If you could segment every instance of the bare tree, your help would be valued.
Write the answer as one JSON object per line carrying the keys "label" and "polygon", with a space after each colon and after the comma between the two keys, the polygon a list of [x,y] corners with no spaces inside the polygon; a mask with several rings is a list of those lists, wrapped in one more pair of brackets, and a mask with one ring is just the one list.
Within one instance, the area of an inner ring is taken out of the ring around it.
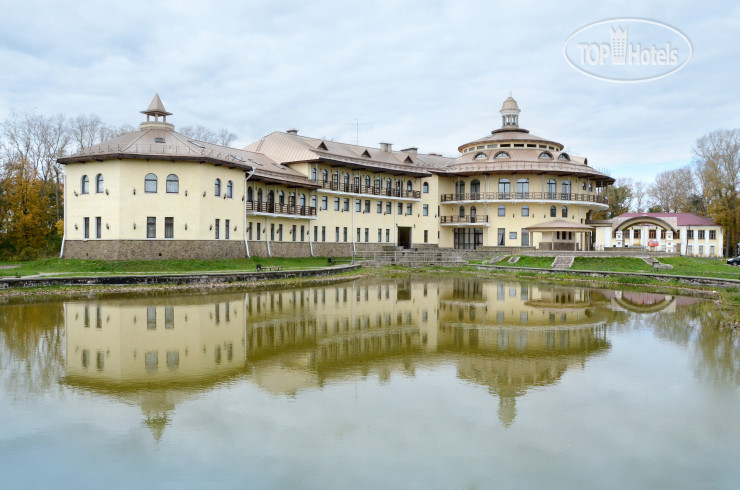
{"label": "bare tree", "polygon": [[690,166],[662,172],[656,176],[654,184],[649,189],[654,204],[658,206],[665,212],[687,212],[690,206],[691,196],[696,193],[696,186]]}
{"label": "bare tree", "polygon": [[648,186],[644,181],[634,181],[631,188],[632,196],[632,206],[635,212],[641,213],[646,211],[647,206]]}
{"label": "bare tree", "polygon": [[216,133],[201,125],[197,126],[187,126],[179,128],[180,133],[190,138],[207,143],[216,144],[223,146],[228,146],[239,137],[225,128]]}
{"label": "bare tree", "polygon": [[237,139],[237,135],[231,132],[225,128],[224,128],[219,131],[217,138],[217,144],[224,146],[229,146]]}

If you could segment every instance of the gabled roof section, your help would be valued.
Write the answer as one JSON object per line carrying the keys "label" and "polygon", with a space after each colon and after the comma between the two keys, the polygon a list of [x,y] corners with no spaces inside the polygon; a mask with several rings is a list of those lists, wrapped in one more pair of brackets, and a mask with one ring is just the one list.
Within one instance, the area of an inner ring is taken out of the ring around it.
{"label": "gabled roof section", "polygon": [[325,142],[323,141],[321,141],[317,147],[317,149],[325,151],[328,151],[328,149]]}
{"label": "gabled roof section", "polygon": [[369,158],[371,158],[371,156],[368,150],[366,148],[361,155],[361,156]]}

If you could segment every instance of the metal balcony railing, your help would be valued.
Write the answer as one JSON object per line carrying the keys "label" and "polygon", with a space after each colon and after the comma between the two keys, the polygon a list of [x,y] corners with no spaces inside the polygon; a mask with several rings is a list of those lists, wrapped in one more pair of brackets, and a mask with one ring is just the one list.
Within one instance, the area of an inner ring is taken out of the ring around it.
{"label": "metal balcony railing", "polygon": [[604,196],[589,194],[565,193],[533,192],[524,192],[520,193],[514,192],[486,192],[484,193],[441,194],[441,202],[472,201],[495,200],[543,200],[568,201],[593,202],[603,204],[608,204],[608,199]]}
{"label": "metal balcony railing", "polygon": [[465,216],[440,216],[441,224],[466,223],[488,223],[488,215],[467,215]]}
{"label": "metal balcony railing", "polygon": [[246,212],[260,212],[264,213],[303,216],[316,216],[316,208],[309,206],[302,206],[291,204],[257,201],[248,201],[246,204]]}
{"label": "metal balcony railing", "polygon": [[322,189],[355,194],[362,194],[387,197],[408,198],[420,199],[421,195],[420,191],[374,186],[357,185],[349,183],[326,181],[318,181]]}

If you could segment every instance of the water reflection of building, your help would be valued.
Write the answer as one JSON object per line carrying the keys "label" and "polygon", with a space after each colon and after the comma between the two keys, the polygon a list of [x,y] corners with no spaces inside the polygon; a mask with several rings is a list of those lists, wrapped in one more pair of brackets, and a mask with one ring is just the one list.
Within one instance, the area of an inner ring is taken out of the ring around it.
{"label": "water reflection of building", "polygon": [[69,302],[64,306],[67,329],[66,383],[137,401],[155,435],[161,433],[175,404],[196,392],[237,376],[246,376],[265,391],[277,395],[293,395],[299,391],[323,386],[327,381],[374,375],[383,381],[396,372],[413,373],[418,366],[453,362],[460,378],[485,387],[500,400],[499,418],[507,425],[514,420],[517,399],[531,388],[555,383],[568,369],[582,369],[587,359],[609,348],[606,325],[629,314],[616,303],[614,292],[560,286],[489,281],[478,278],[419,279],[377,279],[311,288],[213,295],[167,296],[139,299],[112,299],[93,302]]}
{"label": "water reflection of building", "polygon": [[243,371],[245,363],[244,333],[245,317],[243,293],[225,295],[174,297],[167,296],[139,299],[107,299],[91,302],[69,302],[65,303],[66,349],[66,373],[65,382],[69,385],[89,389],[132,400],[140,405],[145,415],[145,424],[150,427],[158,439],[175,404],[190,392],[213,384]]}

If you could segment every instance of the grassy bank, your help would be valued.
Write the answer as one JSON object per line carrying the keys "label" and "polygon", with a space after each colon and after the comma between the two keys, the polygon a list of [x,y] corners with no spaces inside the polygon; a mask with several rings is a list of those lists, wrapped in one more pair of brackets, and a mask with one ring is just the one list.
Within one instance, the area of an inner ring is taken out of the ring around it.
{"label": "grassy bank", "polygon": [[[50,258],[24,262],[0,262],[0,276],[27,276],[42,273],[48,274],[91,275],[116,274],[132,274],[136,273],[157,274],[199,272],[213,271],[217,272],[240,271],[255,271],[258,263],[264,266],[279,266],[285,269],[300,269],[320,267],[325,267],[329,264],[327,258],[322,257],[300,258],[254,258],[214,260],[143,260],[121,261],[81,260]],[[2,268],[7,265],[13,268]]]}

